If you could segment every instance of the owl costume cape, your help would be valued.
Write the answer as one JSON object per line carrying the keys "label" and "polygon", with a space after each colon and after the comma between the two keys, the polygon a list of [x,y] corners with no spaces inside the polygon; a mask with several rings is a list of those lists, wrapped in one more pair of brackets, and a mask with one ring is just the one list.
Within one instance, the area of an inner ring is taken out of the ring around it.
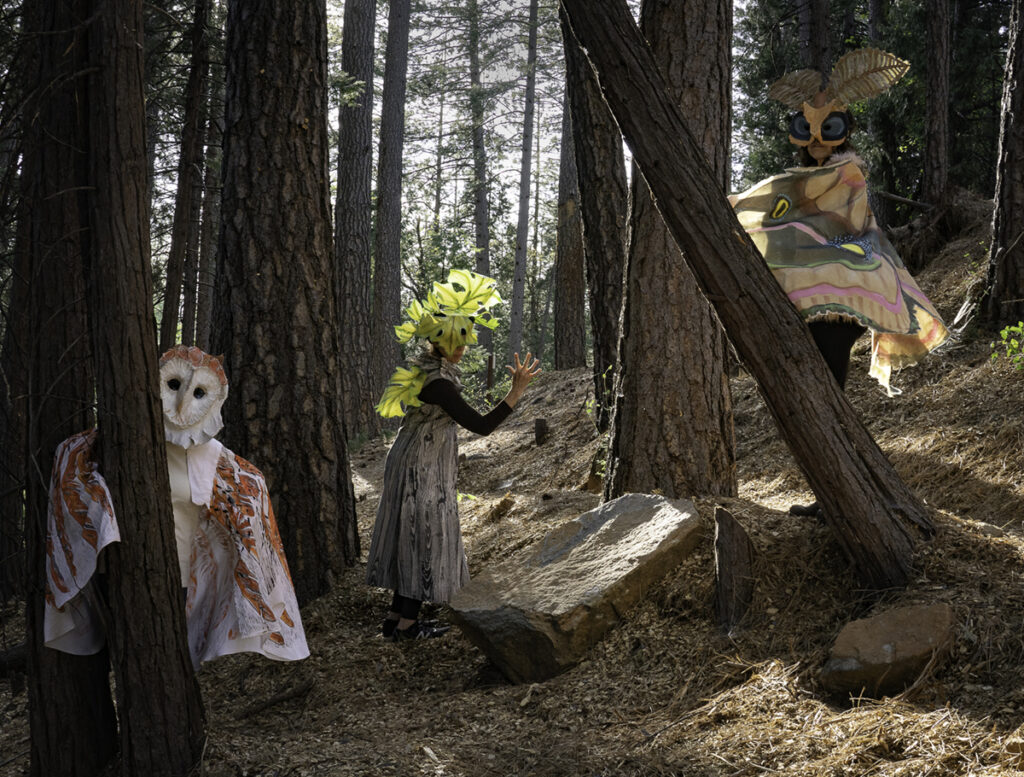
{"label": "owl costume cape", "polygon": [[[256,652],[276,660],[298,660],[309,655],[295,594],[265,481],[259,470],[211,437],[220,429],[219,406],[226,394],[228,383],[218,360],[195,348],[177,346],[161,358],[161,379],[164,384],[166,371],[182,364],[211,369],[222,382],[222,396],[201,430],[184,431],[165,418],[179,560],[186,571],[186,617],[189,647],[194,667],[219,656],[240,652]],[[58,446],[51,483],[48,516],[44,639],[47,646],[73,654],[97,653],[106,641],[88,584],[96,569],[99,552],[108,544],[120,540],[115,513],[108,489],[90,456],[97,432],[93,430],[69,438]],[[189,555],[182,559],[183,525]]]}
{"label": "owl costume cape", "polygon": [[[418,396],[423,387],[438,379],[448,380],[461,390],[458,367],[427,348],[411,362],[411,369],[397,368],[377,408],[383,417],[404,414],[405,418],[387,457],[383,483],[368,557],[366,579],[368,585],[396,590],[400,595],[419,601],[446,602],[470,580],[461,534],[457,504],[457,423],[439,405],[421,402]],[[501,300],[493,279],[461,270],[452,270],[447,284],[436,283],[426,302],[414,302],[406,311],[410,320],[396,329],[397,338],[404,343],[417,336],[440,346],[449,355],[459,346],[476,343],[475,322],[493,329],[498,324],[488,310]]]}
{"label": "owl costume cape", "polygon": [[[805,320],[853,320],[872,330],[871,373],[891,396],[890,378],[892,370],[912,365],[947,340],[948,332],[933,304],[920,289],[875,220],[868,204],[866,182],[859,158],[852,154],[837,154],[819,167],[793,167],[729,198],[738,219],[764,257],[774,276]],[[833,148],[845,142],[847,133],[846,104],[879,94],[898,80],[910,65],[878,49],[862,49],[845,54],[835,65],[825,90],[820,92],[823,75],[811,69],[788,74],[772,85],[769,95],[797,111],[790,123],[790,141],[804,147],[814,139]]]}

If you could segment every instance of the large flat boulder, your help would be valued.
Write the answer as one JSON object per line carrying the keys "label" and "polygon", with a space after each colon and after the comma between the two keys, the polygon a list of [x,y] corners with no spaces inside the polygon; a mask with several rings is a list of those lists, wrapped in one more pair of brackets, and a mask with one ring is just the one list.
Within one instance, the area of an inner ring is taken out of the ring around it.
{"label": "large flat boulder", "polygon": [[476,576],[450,603],[454,622],[513,682],[534,682],[546,680],[579,662],[587,650],[601,638],[643,594],[683,560],[695,548],[704,531],[695,506],[690,501],[645,494],[628,494],[595,508],[551,532],[529,559],[506,563]]}
{"label": "large flat boulder", "polygon": [[851,622],[841,630],[821,675],[822,685],[834,692],[877,697],[902,691],[915,680],[930,662],[937,662],[944,657],[952,642],[955,623],[952,608],[944,603],[897,608],[876,616]]}

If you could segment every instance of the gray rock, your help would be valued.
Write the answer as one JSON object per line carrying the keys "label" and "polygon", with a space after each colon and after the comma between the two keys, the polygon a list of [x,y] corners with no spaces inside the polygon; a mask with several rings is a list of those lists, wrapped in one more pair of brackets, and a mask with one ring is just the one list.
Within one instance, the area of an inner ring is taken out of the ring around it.
{"label": "gray rock", "polygon": [[681,562],[697,545],[703,529],[695,507],[690,501],[643,494],[628,494],[598,507],[552,531],[527,561],[507,562],[476,577],[451,600],[452,618],[470,640],[478,647],[514,682],[535,682],[545,680],[578,663],[589,648],[598,641],[647,590]]}
{"label": "gray rock", "polygon": [[822,683],[829,691],[874,697],[900,692],[913,683],[933,658],[938,663],[945,655],[953,640],[954,618],[952,610],[946,603],[898,608],[873,617],[851,622],[842,629],[821,674]]}

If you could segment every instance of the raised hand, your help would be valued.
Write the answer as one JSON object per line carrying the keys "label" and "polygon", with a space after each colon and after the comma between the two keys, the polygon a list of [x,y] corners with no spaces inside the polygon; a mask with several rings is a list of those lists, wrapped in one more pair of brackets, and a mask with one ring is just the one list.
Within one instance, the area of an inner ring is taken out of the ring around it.
{"label": "raised hand", "polygon": [[512,386],[504,400],[513,408],[534,377],[542,372],[539,359],[534,358],[532,354],[528,352],[524,361],[521,361],[518,353],[514,353],[514,365],[505,365],[512,378]]}

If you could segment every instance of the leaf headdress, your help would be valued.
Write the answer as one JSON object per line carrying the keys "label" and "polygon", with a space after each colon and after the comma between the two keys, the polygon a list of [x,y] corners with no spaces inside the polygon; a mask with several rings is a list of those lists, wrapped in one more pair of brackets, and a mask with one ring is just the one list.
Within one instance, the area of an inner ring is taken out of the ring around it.
{"label": "leaf headdress", "polygon": [[[502,302],[495,279],[465,270],[452,269],[446,283],[435,282],[426,300],[416,300],[405,310],[408,320],[394,328],[399,343],[406,343],[417,336],[437,345],[448,355],[461,346],[477,343],[475,324],[494,330],[499,322],[491,311],[492,306]],[[404,415],[405,407],[418,407],[421,403],[418,396],[427,375],[418,368],[407,369],[399,367],[393,375],[376,409],[384,417]]]}
{"label": "leaf headdress", "polygon": [[890,53],[874,48],[864,48],[848,52],[837,61],[828,77],[816,70],[806,69],[787,73],[772,84],[768,94],[771,98],[779,101],[794,110],[801,110],[804,104],[812,102],[825,83],[824,92],[826,102],[833,101],[844,108],[851,103],[871,98],[884,92],[898,81],[909,69],[909,63]]}

